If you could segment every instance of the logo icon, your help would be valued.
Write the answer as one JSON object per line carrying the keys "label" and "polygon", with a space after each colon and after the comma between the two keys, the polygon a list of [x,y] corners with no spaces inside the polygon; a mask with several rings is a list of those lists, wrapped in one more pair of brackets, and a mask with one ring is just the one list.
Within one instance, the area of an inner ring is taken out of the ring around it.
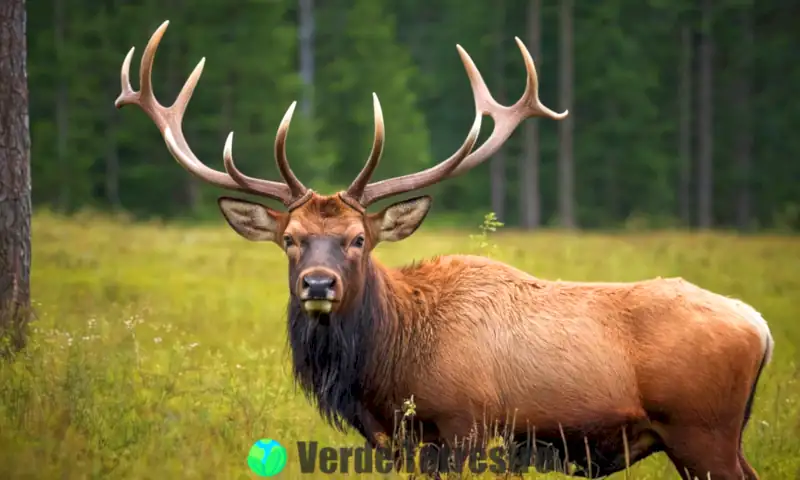
{"label": "logo icon", "polygon": [[269,477],[279,474],[284,468],[287,461],[287,452],[285,448],[276,441],[271,439],[261,439],[254,443],[249,452],[247,462],[252,472],[261,477]]}

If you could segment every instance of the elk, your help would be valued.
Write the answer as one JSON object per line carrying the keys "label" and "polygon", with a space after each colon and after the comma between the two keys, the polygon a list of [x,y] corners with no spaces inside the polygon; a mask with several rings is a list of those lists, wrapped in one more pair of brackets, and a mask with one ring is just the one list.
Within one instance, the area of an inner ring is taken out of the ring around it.
{"label": "elk", "polygon": [[[665,452],[682,476],[719,479],[759,478],[742,453],[742,433],[748,421],[759,377],[771,358],[774,344],[768,325],[753,307],[677,278],[658,278],[626,283],[595,283],[544,280],[487,257],[464,255],[441,256],[397,269],[385,267],[371,256],[378,243],[400,241],[415,233],[433,205],[430,196],[416,196],[368,214],[367,207],[376,201],[420,189],[465,172],[491,157],[527,117],[563,119],[569,112],[557,113],[540,102],[536,68],[524,44],[516,38],[528,74],[524,94],[512,107],[496,103],[467,51],[457,46],[474,94],[476,117],[462,146],[449,158],[426,170],[370,184],[370,179],[382,155],[385,136],[383,116],[377,96],[373,94],[375,130],[373,147],[364,167],[346,191],[324,196],[302,185],[287,162],[286,139],[295,104],[291,104],[279,126],[273,150],[283,183],[247,176],[234,166],[231,132],[223,148],[224,172],[209,168],[194,155],[181,130],[184,112],[201,74],[205,58],[199,62],[171,107],[162,106],[154,95],[151,74],[155,53],[169,22],[164,22],[151,37],[140,62],[140,91],[134,91],[128,78],[134,47],[127,54],[121,68],[121,93],[114,106],[138,105],[157,126],[172,157],[190,173],[215,186],[281,201],[285,212],[258,203],[222,196],[217,203],[230,227],[247,240],[275,242],[288,257],[288,338],[296,381],[329,424],[339,429],[354,428],[375,446],[392,431],[395,411],[413,394],[425,441],[446,445],[474,434],[475,421],[497,421],[517,435],[534,428],[537,439],[565,446],[564,456],[597,476],[606,476],[657,452]],[[484,114],[494,119],[492,135],[473,152]]]}

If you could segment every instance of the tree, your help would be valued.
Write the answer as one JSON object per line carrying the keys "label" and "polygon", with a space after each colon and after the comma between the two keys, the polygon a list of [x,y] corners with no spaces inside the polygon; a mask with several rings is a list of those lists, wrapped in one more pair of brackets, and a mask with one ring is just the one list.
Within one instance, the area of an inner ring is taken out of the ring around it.
{"label": "tree", "polygon": [[314,98],[313,100],[314,80],[314,0],[298,0],[298,7],[299,13],[298,18],[299,56],[299,68],[304,90],[302,101],[300,105],[302,111],[305,116],[309,118],[313,118],[313,112]]}
{"label": "tree", "polygon": [[317,9],[318,14],[330,20],[317,23],[315,53],[317,60],[316,80],[317,87],[315,115],[319,118],[338,160],[336,166],[328,173],[328,180],[339,188],[346,187],[363,167],[374,137],[374,130],[371,92],[376,92],[379,97],[384,116],[387,139],[383,155],[384,160],[376,170],[373,180],[404,174],[432,166],[429,133],[424,116],[418,106],[418,92],[411,87],[417,68],[407,48],[397,41],[395,15],[391,13],[390,2],[374,0],[356,0],[349,2],[326,2]]}
{"label": "tree", "polygon": [[[505,105],[507,101],[505,75],[505,46],[504,37],[506,29],[505,24],[506,5],[504,0],[497,0],[495,7],[496,20],[494,33],[494,47],[496,51],[494,58],[494,67],[496,91],[495,99]],[[505,214],[505,203],[507,191],[506,172],[506,148],[500,148],[490,160],[491,206],[492,210],[500,221],[507,221]]]}
{"label": "tree", "polygon": [[21,347],[24,339],[23,334],[30,308],[30,295],[29,276],[31,255],[30,246],[31,191],[30,168],[30,146],[28,104],[28,92],[26,68],[25,0],[4,0],[0,5],[0,333],[8,334],[14,347]]}
{"label": "tree", "polygon": [[[526,229],[531,229],[539,226],[541,222],[541,206],[539,182],[540,151],[539,140],[539,130],[538,119],[529,119],[524,126],[525,136],[524,153],[520,158],[521,183],[520,188],[520,225]],[[529,0],[527,12],[527,29],[528,37],[527,42],[530,47],[534,62],[541,62],[541,0]]]}
{"label": "tree", "polygon": [[713,125],[713,47],[714,49],[712,30],[712,0],[703,0],[701,9],[702,21],[699,55],[698,130],[698,223],[700,228],[706,229],[712,227],[713,219]]}
{"label": "tree", "polygon": [[570,114],[559,122],[559,155],[558,160],[559,192],[559,213],[561,226],[567,228],[575,228],[574,199],[573,129],[574,114],[572,110],[573,94],[573,15],[573,0],[562,0],[560,14],[560,55],[559,59],[560,67],[559,83],[560,101],[560,111],[570,110]]}
{"label": "tree", "polygon": [[750,5],[745,5],[738,11],[741,28],[741,43],[739,59],[739,70],[735,83],[734,105],[737,110],[736,118],[737,122],[736,147],[735,154],[736,158],[737,180],[736,222],[740,230],[748,229],[751,221],[751,197],[750,182],[752,162],[752,153],[753,135],[751,121],[750,93],[751,95],[750,79],[754,40],[752,20],[752,9]]}
{"label": "tree", "polygon": [[[67,6],[65,0],[54,0],[53,4],[54,20],[53,37],[56,65],[56,100],[55,104],[56,112],[56,127],[57,131],[56,154],[60,179],[69,178],[68,170],[70,118],[69,105],[69,76],[67,75],[69,64],[66,53],[68,44],[66,43],[65,32],[67,20],[66,15]],[[69,210],[71,199],[71,181],[61,181],[59,185],[57,206],[65,211]]]}
{"label": "tree", "polygon": [[679,105],[679,156],[680,160],[679,177],[679,213],[682,223],[687,227],[691,224],[690,203],[691,154],[692,138],[691,128],[692,124],[692,68],[693,34],[690,26],[684,25],[681,29],[681,45],[680,80],[678,93]]}

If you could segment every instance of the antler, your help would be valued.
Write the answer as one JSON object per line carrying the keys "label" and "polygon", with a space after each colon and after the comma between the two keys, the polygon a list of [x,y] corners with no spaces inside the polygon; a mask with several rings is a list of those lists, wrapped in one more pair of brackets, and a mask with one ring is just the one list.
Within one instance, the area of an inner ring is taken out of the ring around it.
{"label": "antler", "polygon": [[414,174],[392,179],[392,190],[383,190],[375,196],[370,195],[370,188],[381,187],[385,182],[368,185],[368,181],[378,164],[382,154],[385,134],[382,112],[377,95],[373,93],[375,132],[372,150],[368,159],[363,169],[342,196],[352,206],[361,209],[382,198],[404,192],[416,190],[435,184],[444,178],[464,160],[475,145],[480,132],[482,114],[478,111],[472,126],[463,144],[451,157],[435,166]]}
{"label": "antler", "polygon": [[121,70],[121,93],[114,103],[117,109],[130,104],[139,106],[157,126],[162,135],[168,149],[177,162],[192,174],[209,183],[225,188],[267,197],[283,202],[290,209],[312,194],[296,177],[289,166],[286,154],[285,143],[296,102],[289,107],[278,129],[275,141],[275,158],[281,174],[286,183],[277,182],[249,177],[238,170],[234,164],[232,154],[232,131],[226,140],[224,152],[224,164],[227,174],[208,167],[195,156],[185,139],[182,129],[182,122],[184,113],[203,70],[205,58],[201,59],[187,80],[173,104],[168,107],[161,105],[154,95],[151,76],[153,63],[156,51],[169,22],[165,20],[152,35],[143,53],[139,72],[140,90],[134,91],[130,83],[130,66],[135,47],[131,48],[124,60]]}
{"label": "antler", "polygon": [[[384,198],[430,186],[444,179],[457,176],[475,167],[493,155],[510,136],[520,123],[529,117],[545,117],[557,120],[565,118],[568,114],[568,110],[558,113],[543,105],[538,96],[538,78],[534,63],[526,47],[519,38],[514,37],[522,53],[527,73],[526,88],[521,98],[511,106],[501,105],[493,98],[479,71],[466,51],[459,44],[457,47],[471,84],[476,108],[476,120],[465,142],[454,155],[435,166],[423,171],[370,184],[367,183],[379,160],[383,141],[383,125],[379,106],[375,97],[376,136],[374,145],[378,145],[378,153],[375,155],[375,146],[364,168],[345,193],[364,207]],[[480,120],[483,115],[490,115],[494,121],[494,127],[491,135],[478,150],[469,154],[477,136],[475,129],[480,127]]]}

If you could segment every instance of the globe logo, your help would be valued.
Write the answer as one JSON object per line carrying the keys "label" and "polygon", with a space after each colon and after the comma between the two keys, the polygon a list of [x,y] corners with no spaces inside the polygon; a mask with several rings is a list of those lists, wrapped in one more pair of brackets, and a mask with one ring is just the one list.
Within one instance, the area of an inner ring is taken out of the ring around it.
{"label": "globe logo", "polygon": [[285,448],[276,441],[271,439],[261,439],[254,443],[249,452],[247,462],[252,472],[261,477],[269,477],[279,474],[284,468],[287,461],[287,452]]}

